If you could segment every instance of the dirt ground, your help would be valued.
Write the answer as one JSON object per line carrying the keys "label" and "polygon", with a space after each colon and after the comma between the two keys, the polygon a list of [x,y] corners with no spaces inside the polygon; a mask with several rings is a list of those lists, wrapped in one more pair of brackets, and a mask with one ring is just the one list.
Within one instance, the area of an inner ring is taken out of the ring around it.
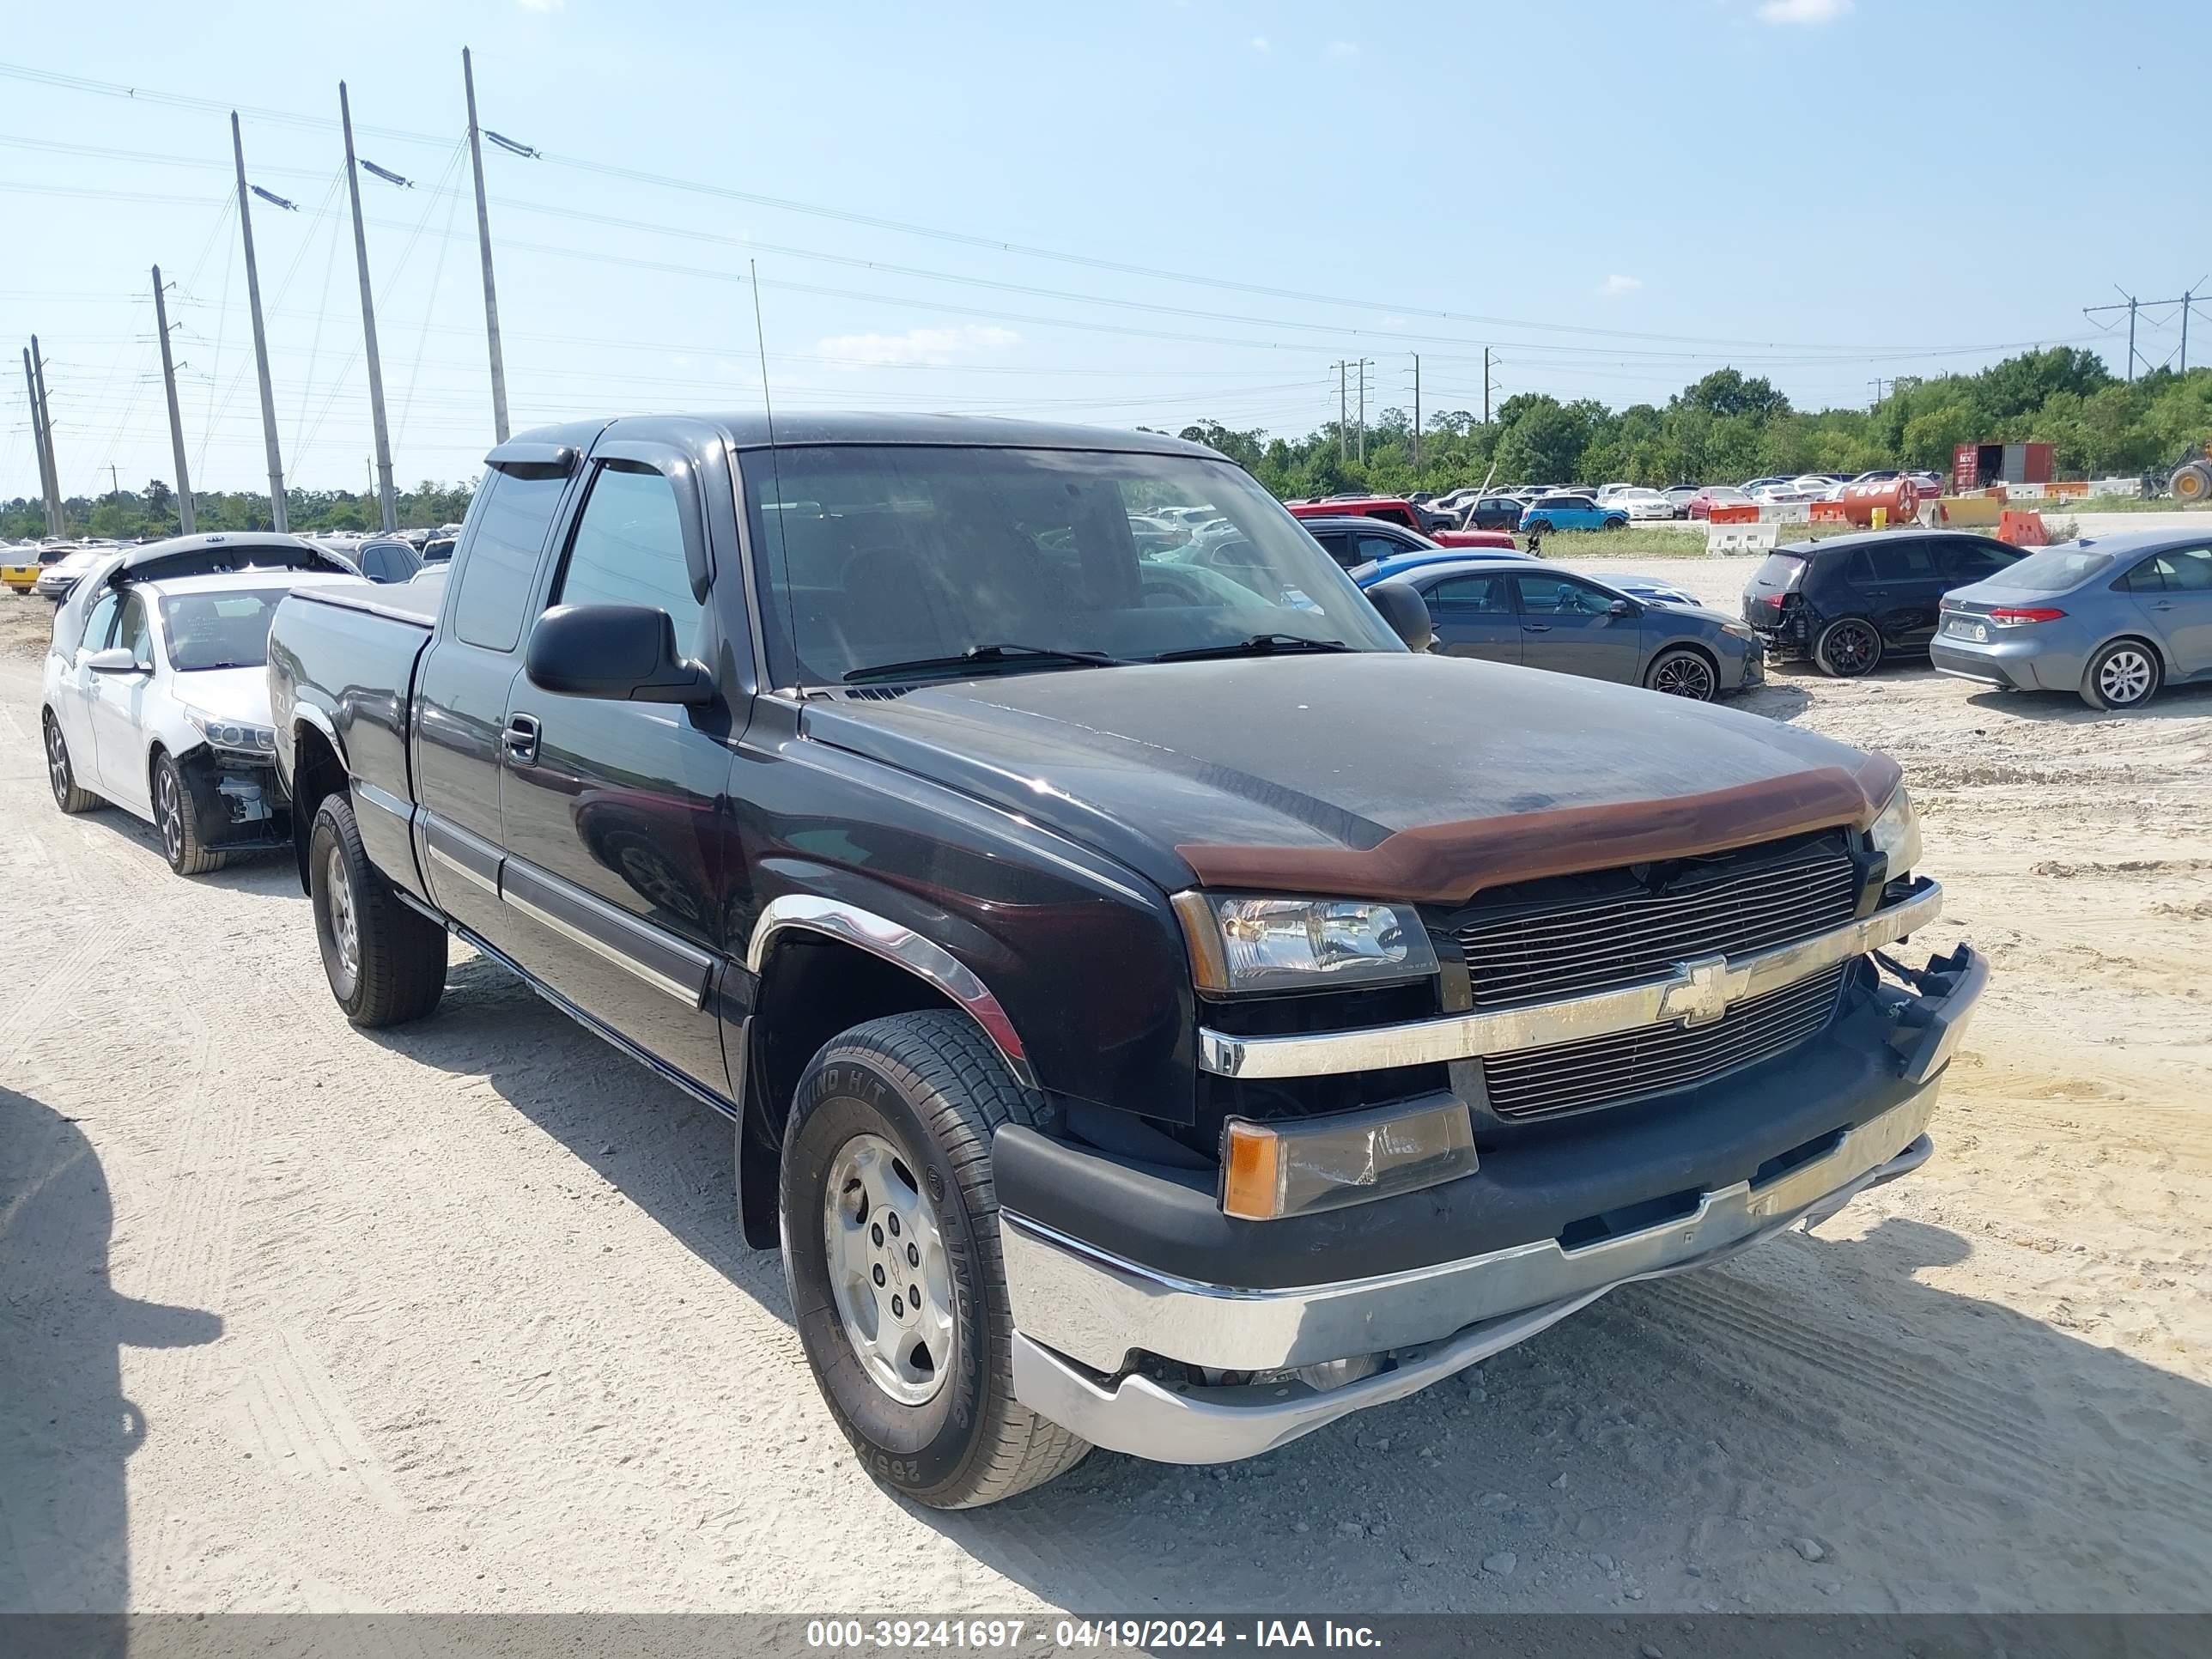
{"label": "dirt ground", "polygon": [[[149,830],[114,811],[64,819],[46,793],[36,716],[46,606],[0,596],[0,1609],[1074,1611],[1266,1610],[2118,1609],[2212,1607],[2212,690],[2181,691],[2118,720],[2069,700],[2000,696],[1908,666],[1847,685],[1784,667],[1742,708],[1894,753],[1926,815],[1926,866],[1950,888],[1951,915],[1928,945],[1969,936],[1993,958],[1994,988],[1946,1090],[1931,1164],[1827,1223],[1705,1273],[1627,1289],[1467,1377],[1225,1471],[1185,1470],[1098,1453],[1061,1483],[994,1509],[950,1516],[908,1509],[860,1474],[809,1382],[774,1260],[746,1252],[730,1223],[730,1131],[477,959],[459,959],[434,1018],[376,1037],[351,1031],[330,1001],[289,865],[265,859],[189,882],[170,875]],[[1742,561],[1635,561],[1727,604],[1744,580]]]}

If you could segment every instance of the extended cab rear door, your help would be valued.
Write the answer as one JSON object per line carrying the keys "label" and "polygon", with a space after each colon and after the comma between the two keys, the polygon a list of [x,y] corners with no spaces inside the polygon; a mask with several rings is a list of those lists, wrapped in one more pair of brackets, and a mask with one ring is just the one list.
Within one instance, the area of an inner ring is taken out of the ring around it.
{"label": "extended cab rear door", "polygon": [[708,994],[732,945],[730,918],[751,908],[729,793],[736,745],[750,710],[750,635],[737,555],[732,478],[721,445],[669,422],[621,422],[596,444],[532,615],[560,605],[646,605],[670,615],[681,652],[709,667],[717,696],[698,706],[602,700],[546,691],[522,674],[510,683],[500,787],[507,857],[501,884],[506,902],[526,919],[514,951],[524,969],[577,1006],[720,1095],[729,1093],[718,1021]]}
{"label": "extended cab rear door", "polygon": [[574,448],[518,441],[495,448],[459,541],[440,628],[417,672],[413,725],[415,777],[425,878],[438,906],[496,948],[513,954],[527,923],[500,898],[504,853],[500,791],[509,688],[520,673],[524,644],[552,530],[580,471],[579,452]]}

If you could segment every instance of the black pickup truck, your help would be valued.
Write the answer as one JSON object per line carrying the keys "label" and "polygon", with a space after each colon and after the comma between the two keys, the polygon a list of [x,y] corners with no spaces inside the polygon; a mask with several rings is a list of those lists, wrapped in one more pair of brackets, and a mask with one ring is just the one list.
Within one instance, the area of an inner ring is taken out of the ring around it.
{"label": "black pickup truck", "polygon": [[[867,1468],[925,1504],[981,1504],[1052,1479],[1095,1444],[1184,1463],[1245,1457],[1463,1369],[1629,1281],[1706,1264],[1918,1165],[1939,1081],[1987,974],[1968,946],[1912,969],[1887,951],[1940,910],[1896,765],[1781,724],[1625,687],[1425,653],[1426,613],[1386,582],[1364,598],[1282,507],[1222,456],[1169,438],[951,417],[638,417],[544,429],[495,449],[446,576],[301,590],[283,605],[270,646],[276,750],[331,988],[356,1024],[382,1026],[432,1012],[454,936],[733,1123],[738,1221],[750,1243],[782,1250],[797,1325],[823,1394]],[[1178,506],[1228,518],[1250,548],[1228,572],[1140,548],[1131,520]]]}

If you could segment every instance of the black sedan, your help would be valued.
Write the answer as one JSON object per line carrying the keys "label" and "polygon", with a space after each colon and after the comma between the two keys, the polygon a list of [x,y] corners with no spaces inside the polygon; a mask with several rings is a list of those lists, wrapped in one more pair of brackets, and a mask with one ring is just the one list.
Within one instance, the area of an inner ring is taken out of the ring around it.
{"label": "black sedan", "polygon": [[1427,605],[1435,634],[1434,651],[1648,687],[1662,693],[1706,701],[1764,684],[1764,653],[1757,637],[1744,623],[1705,608],[1643,600],[1596,580],[1543,561],[1474,558],[1422,566],[1395,580],[1419,592]]}

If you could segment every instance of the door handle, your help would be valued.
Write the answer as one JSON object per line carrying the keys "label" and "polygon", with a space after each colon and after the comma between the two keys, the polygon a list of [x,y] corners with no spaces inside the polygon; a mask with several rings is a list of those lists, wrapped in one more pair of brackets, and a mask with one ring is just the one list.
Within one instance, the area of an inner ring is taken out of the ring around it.
{"label": "door handle", "polygon": [[526,714],[516,714],[509,717],[502,734],[502,746],[509,763],[519,765],[529,764],[536,760],[541,732],[540,724],[537,719]]}
{"label": "door handle", "polygon": [[2172,601],[2162,600],[2153,603],[2151,609],[2162,611],[2170,611],[2175,608]]}
{"label": "door handle", "polygon": [[1534,633],[1542,633],[1551,631],[1551,625],[1545,624],[1524,623],[1521,625],[1524,632]]}

